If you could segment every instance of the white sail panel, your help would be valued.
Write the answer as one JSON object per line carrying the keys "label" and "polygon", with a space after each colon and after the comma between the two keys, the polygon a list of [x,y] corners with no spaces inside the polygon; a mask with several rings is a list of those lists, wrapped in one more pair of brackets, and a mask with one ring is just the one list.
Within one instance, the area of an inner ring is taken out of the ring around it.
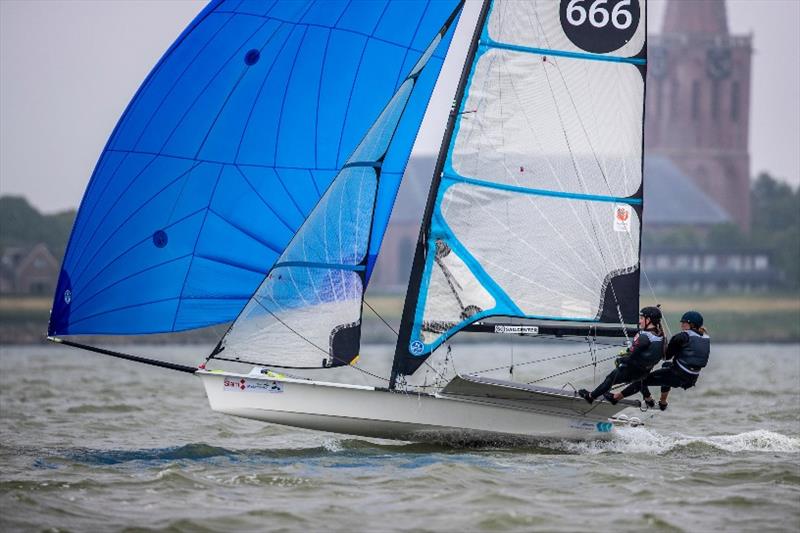
{"label": "white sail panel", "polygon": [[[413,373],[430,353],[457,332],[477,320],[494,316],[595,323],[631,324],[637,319],[639,288],[639,260],[642,202],[642,140],[646,55],[645,0],[491,0],[484,9],[459,94],[454,123],[440,157],[443,162],[433,184],[422,232],[424,240],[417,248],[392,376]],[[476,281],[465,284],[451,283],[440,264],[433,247],[451,250],[449,261],[465,265],[461,278]],[[491,307],[481,307],[472,301],[494,301]]]}
{"label": "white sail panel", "polygon": [[350,361],[337,361],[330,356],[332,342],[336,331],[357,326],[360,321],[363,287],[361,279],[356,272],[312,267],[279,267],[274,269],[257,294],[251,299],[225,339],[225,355],[253,362],[260,362],[286,366],[315,368],[343,364]]}
{"label": "white sail panel", "polygon": [[464,108],[471,112],[459,123],[452,155],[452,168],[460,176],[530,188],[624,197],[635,194],[641,185],[642,105],[630,105],[643,100],[644,82],[637,68],[630,64],[547,56],[492,48],[479,57]]}
{"label": "white sail panel", "polygon": [[444,220],[454,236],[522,313],[527,316],[598,320],[609,278],[636,270],[638,263],[640,221],[634,210],[626,211],[627,230],[620,231],[617,221],[616,203],[518,193],[461,183],[457,183],[446,189],[441,207]]}
{"label": "white sail panel", "polygon": [[[595,53],[626,57],[637,55],[645,46],[646,26],[635,22],[645,20],[645,2],[637,0],[574,0],[568,3],[555,0],[535,0],[531,1],[509,0],[494,0],[487,26],[489,38],[497,42],[526,47],[549,49],[577,53]],[[587,25],[606,34],[600,40],[594,35],[595,49],[588,46],[582,47],[572,41],[565,31],[565,27],[578,33],[581,27]]]}
{"label": "white sail panel", "polygon": [[363,287],[362,279],[377,185],[377,175],[373,167],[352,167],[342,170],[232,326],[223,342],[227,355],[250,361],[297,367],[316,367],[349,363],[350,359],[339,361],[334,355],[333,344],[337,342],[336,333],[357,327],[360,322]]}

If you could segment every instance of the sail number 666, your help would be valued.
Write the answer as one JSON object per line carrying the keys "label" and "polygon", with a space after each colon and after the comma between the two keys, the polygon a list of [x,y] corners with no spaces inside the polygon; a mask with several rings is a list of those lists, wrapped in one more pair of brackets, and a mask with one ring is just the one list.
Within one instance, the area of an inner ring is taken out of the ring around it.
{"label": "sail number 666", "polygon": [[594,0],[589,7],[588,12],[584,5],[587,0],[571,0],[567,6],[566,17],[568,23],[574,26],[579,26],[583,24],[588,20],[591,25],[597,28],[602,28],[607,26],[609,22],[616,28],[620,30],[624,30],[630,27],[633,22],[633,17],[629,9],[632,0],[620,0],[610,11],[604,6],[610,0]]}

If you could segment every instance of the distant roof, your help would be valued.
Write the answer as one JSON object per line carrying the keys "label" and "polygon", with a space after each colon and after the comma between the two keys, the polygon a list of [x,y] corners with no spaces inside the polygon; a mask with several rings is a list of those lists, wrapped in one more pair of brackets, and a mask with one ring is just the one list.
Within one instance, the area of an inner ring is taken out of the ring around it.
{"label": "distant roof", "polygon": [[695,184],[693,180],[677,167],[669,158],[645,152],[644,163],[645,203],[644,219],[646,224],[671,225],[691,224],[712,225],[732,222],[731,217],[712,199]]}
{"label": "distant roof", "polygon": [[[680,225],[684,224],[701,225],[712,225],[731,222],[731,217],[712,199],[696,185],[692,179],[682,171],[669,159],[663,156],[647,153],[644,158],[645,202],[644,220],[646,225]],[[423,213],[435,161],[435,156],[414,158],[409,162],[403,182],[398,193],[391,223],[419,223]]]}

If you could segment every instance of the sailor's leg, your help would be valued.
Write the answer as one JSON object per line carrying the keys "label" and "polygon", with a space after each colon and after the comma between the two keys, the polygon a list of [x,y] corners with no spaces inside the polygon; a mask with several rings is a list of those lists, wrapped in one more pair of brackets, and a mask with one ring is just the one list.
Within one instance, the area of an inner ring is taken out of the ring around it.
{"label": "sailor's leg", "polygon": [[619,398],[624,398],[632,395],[642,390],[646,389],[643,380],[638,380],[633,382],[632,382],[621,391]]}
{"label": "sailor's leg", "polygon": [[655,407],[655,401],[652,397],[651,391],[643,379],[642,386],[642,395],[644,403],[650,408]]}
{"label": "sailor's leg", "polygon": [[621,372],[621,368],[615,368],[595,390],[590,393],[592,399],[597,399],[606,392],[616,383],[620,382],[619,380]]}
{"label": "sailor's leg", "polygon": [[666,409],[668,404],[668,399],[669,393],[672,387],[679,386],[682,384],[680,379],[671,368],[662,368],[651,374],[646,381],[646,384],[661,386],[661,393],[659,401],[659,407],[662,411]]}

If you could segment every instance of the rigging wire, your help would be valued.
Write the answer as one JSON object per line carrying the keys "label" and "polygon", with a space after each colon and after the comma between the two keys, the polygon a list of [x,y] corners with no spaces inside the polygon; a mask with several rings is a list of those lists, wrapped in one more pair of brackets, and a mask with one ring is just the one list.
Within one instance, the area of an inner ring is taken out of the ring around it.
{"label": "rigging wire", "polygon": [[364,297],[362,300],[365,305],[395,334],[395,336],[399,337],[399,333],[376,311],[369,303]]}
{"label": "rigging wire", "polygon": [[[582,369],[597,364],[594,362],[590,362],[590,363],[547,376],[526,383],[529,384],[533,384],[550,378],[555,377],[562,375]],[[603,359],[598,360],[597,363],[608,361],[617,357],[616,355],[611,356]]]}
{"label": "rigging wire", "polygon": [[[397,336],[399,337],[399,333],[372,307],[366,299],[362,299],[363,303]],[[446,380],[446,376],[441,372],[432,366],[427,360],[423,360],[423,364],[435,373],[437,377],[434,387],[438,386],[439,380]],[[447,356],[449,357],[451,352],[451,348],[448,343],[448,349]],[[385,378],[380,378],[385,381],[389,381],[389,379]],[[455,367],[453,362],[453,367],[455,372]]]}
{"label": "rigging wire", "polygon": [[[256,297],[251,300],[255,302],[280,323],[290,331],[302,339],[310,345],[323,353],[328,357],[339,360],[335,356],[331,355],[328,351],[322,348],[302,334],[287,324],[279,317],[269,309]],[[346,363],[347,366],[379,380],[389,382],[389,379],[383,377],[366,370],[352,363]],[[208,358],[216,358],[222,360],[232,361],[232,359],[215,357],[213,355]],[[258,363],[267,366],[276,366],[263,363]],[[240,361],[244,363],[255,364],[247,361]]]}
{"label": "rigging wire", "polygon": [[[517,367],[535,364],[553,360],[561,359],[578,355],[586,354],[591,352],[592,349],[557,355],[520,363],[515,364]],[[470,375],[475,375],[495,371],[508,369],[511,365],[505,365],[488,369],[471,372]],[[606,347],[598,349],[598,351],[607,350],[618,346],[606,346]],[[606,358],[602,361],[608,360]],[[583,368],[582,366],[577,368]]]}

